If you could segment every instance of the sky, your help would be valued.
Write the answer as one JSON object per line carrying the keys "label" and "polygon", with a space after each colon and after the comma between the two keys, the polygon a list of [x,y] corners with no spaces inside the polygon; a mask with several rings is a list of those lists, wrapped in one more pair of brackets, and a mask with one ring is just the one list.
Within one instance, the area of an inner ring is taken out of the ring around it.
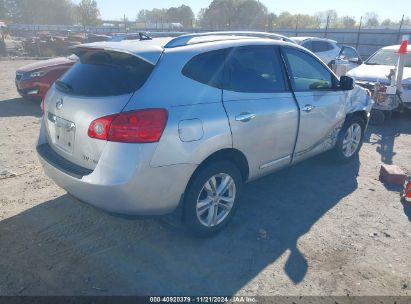
{"label": "sky", "polygon": [[[338,1],[322,0],[289,1],[279,0],[259,0],[267,7],[269,11],[278,14],[284,11],[288,11],[294,14],[312,14],[316,12],[334,8],[340,16],[348,15],[354,17],[359,20],[360,16],[367,12],[372,11],[377,13],[381,20],[389,18],[395,21],[400,20],[404,13],[411,15],[409,0],[348,0]],[[196,15],[201,8],[208,7],[212,0],[143,0],[97,0],[100,10],[102,18],[106,20],[120,20],[125,15],[130,20],[135,20],[138,11],[142,9],[163,8],[167,8],[184,4],[190,6]],[[74,0],[78,4],[81,0]]]}

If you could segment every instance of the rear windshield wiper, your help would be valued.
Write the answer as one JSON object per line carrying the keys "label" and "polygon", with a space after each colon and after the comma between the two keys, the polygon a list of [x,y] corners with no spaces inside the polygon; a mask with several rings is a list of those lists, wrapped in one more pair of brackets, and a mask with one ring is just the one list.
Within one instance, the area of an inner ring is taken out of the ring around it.
{"label": "rear windshield wiper", "polygon": [[372,62],[367,62],[364,64],[369,65],[380,65],[380,64]]}
{"label": "rear windshield wiper", "polygon": [[73,90],[72,86],[71,86],[68,84],[60,80],[59,80],[55,82],[57,86],[61,89],[66,92],[72,92]]}

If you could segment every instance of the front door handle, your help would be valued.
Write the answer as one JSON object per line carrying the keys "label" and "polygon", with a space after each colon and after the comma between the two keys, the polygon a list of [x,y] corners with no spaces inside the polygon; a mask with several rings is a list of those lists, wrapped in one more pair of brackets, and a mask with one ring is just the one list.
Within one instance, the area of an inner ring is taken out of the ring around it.
{"label": "front door handle", "polygon": [[307,113],[312,111],[315,107],[315,106],[308,104],[304,106],[304,108],[303,106],[301,110],[307,112]]}
{"label": "front door handle", "polygon": [[255,118],[256,116],[255,114],[246,112],[244,112],[240,114],[235,117],[235,120],[238,121],[243,122],[247,122]]}

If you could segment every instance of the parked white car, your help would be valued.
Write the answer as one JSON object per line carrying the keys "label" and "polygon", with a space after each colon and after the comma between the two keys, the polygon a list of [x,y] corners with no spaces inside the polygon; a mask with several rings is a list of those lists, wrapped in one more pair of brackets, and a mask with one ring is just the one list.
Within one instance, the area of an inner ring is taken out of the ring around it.
{"label": "parked white car", "polygon": [[[396,67],[398,59],[398,51],[401,45],[395,45],[382,48],[368,58],[363,64],[356,68],[349,71],[347,75],[355,79],[356,83],[363,86],[367,86],[367,84],[373,84],[378,82],[384,86],[388,86],[390,83],[388,76],[391,70]],[[407,53],[406,57],[402,83],[403,90],[401,96],[402,101],[406,107],[411,108],[411,53]]]}
{"label": "parked white car", "polygon": [[337,43],[337,41],[329,39],[313,37],[292,37],[290,38],[300,45],[311,51],[315,54],[324,62],[328,65],[335,59],[337,58],[341,51],[341,47]]}

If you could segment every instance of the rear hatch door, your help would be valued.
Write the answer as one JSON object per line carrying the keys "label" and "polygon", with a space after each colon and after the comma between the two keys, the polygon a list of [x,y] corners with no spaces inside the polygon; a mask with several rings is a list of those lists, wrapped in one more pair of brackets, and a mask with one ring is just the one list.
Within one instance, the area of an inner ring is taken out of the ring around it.
{"label": "rear hatch door", "polygon": [[48,140],[51,147],[55,152],[69,161],[85,168],[93,170],[97,164],[106,144],[105,140],[96,139],[88,137],[88,129],[92,121],[103,116],[120,113],[133,95],[146,81],[154,68],[153,55],[150,60],[122,50],[114,50],[109,48],[93,47],[81,47],[74,50],[75,54],[79,56],[79,61],[64,75],[55,84],[47,95],[44,106],[45,110],[44,117],[48,134]]}

